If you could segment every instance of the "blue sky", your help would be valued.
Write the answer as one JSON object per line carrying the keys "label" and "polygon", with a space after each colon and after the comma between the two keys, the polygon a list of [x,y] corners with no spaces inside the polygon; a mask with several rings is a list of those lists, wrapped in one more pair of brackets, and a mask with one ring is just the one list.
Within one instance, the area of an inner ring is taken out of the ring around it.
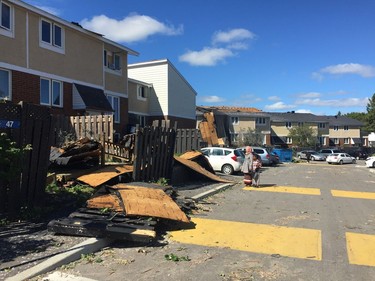
{"label": "blue sky", "polygon": [[284,112],[288,111],[305,112],[321,115],[333,115],[338,113],[365,112],[368,101],[375,92],[375,1],[371,0],[197,0],[182,1],[174,0],[36,0],[30,0],[25,2],[46,10],[68,21],[78,22],[85,28],[104,34],[107,38],[122,44],[140,53],[140,56],[129,56],[129,63],[133,63],[168,58],[197,92],[197,105],[254,107],[264,111],[275,112]]}

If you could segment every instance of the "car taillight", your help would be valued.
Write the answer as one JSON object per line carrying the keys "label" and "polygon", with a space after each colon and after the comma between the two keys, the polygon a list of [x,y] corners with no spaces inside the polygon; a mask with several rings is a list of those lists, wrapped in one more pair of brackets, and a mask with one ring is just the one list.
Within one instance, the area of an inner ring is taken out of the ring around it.
{"label": "car taillight", "polygon": [[268,154],[267,153],[266,158],[270,158],[270,155]]}
{"label": "car taillight", "polygon": [[235,155],[231,157],[232,159],[233,160],[237,162],[237,156]]}

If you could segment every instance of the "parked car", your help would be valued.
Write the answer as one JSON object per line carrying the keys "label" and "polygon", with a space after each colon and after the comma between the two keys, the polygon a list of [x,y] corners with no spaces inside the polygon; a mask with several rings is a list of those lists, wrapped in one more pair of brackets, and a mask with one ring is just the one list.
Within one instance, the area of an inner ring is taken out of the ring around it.
{"label": "parked car", "polygon": [[329,155],[335,153],[340,153],[342,152],[338,149],[322,149],[318,151],[318,153],[323,155],[327,157]]}
{"label": "parked car", "polygon": [[355,157],[353,157],[346,153],[334,153],[329,155],[328,155],[326,159],[327,163],[330,164],[334,163],[338,164],[351,163],[356,163],[356,161]]}
{"label": "parked car", "polygon": [[371,168],[369,167],[375,168],[375,156],[371,156],[367,158],[365,162],[366,163],[366,167],[367,167]]}
{"label": "parked car", "polygon": [[[266,148],[260,147],[252,147],[253,151],[253,153],[259,155],[261,159],[262,163],[262,165],[267,166],[273,165],[276,164],[272,159],[274,158],[271,156],[271,152]],[[243,147],[239,148],[244,154],[245,152],[246,147]]]}
{"label": "parked car", "polygon": [[272,152],[270,153],[271,157],[272,165],[275,165],[280,163],[280,159],[279,155],[274,152]]}
{"label": "parked car", "polygon": [[311,150],[304,150],[297,153],[297,157],[300,159],[307,159],[307,153],[310,153],[310,160],[313,161],[324,161],[326,160],[326,156],[315,151]]}
{"label": "parked car", "polygon": [[241,170],[241,167],[244,161],[245,156],[243,152],[239,149],[230,148],[212,147],[206,147],[201,149],[201,152],[205,155],[209,162],[212,167],[215,171],[219,171],[225,174],[230,175]]}
{"label": "parked car", "polygon": [[368,155],[366,151],[358,149],[359,150],[354,150],[346,151],[347,153],[353,157],[355,157],[357,160],[362,159],[367,159],[368,157]]}

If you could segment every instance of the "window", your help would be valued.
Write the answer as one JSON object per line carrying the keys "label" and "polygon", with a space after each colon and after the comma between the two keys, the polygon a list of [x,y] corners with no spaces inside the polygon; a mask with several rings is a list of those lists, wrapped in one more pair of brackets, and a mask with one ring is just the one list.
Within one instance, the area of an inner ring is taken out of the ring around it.
{"label": "window", "polygon": [[62,82],[59,81],[42,78],[41,77],[40,86],[40,103],[44,105],[56,106],[57,107],[62,107],[63,103],[62,102]]}
{"label": "window", "polygon": [[137,85],[137,98],[141,100],[145,100],[147,98],[146,91],[146,87],[139,85]]}
{"label": "window", "polygon": [[286,137],[286,143],[288,144],[292,144],[292,138],[290,137]]}
{"label": "window", "polygon": [[346,124],[346,126],[344,126],[344,130],[347,130],[345,131],[349,130],[349,128]]}
{"label": "window", "polygon": [[344,144],[349,144],[350,142],[349,138],[344,138]]}
{"label": "window", "polygon": [[292,123],[290,122],[286,122],[285,125],[287,128],[291,128],[292,127]]}
{"label": "window", "polygon": [[64,35],[63,30],[60,26],[45,20],[41,20],[40,34],[41,40],[41,46],[46,47],[55,51],[63,48],[63,41]]}
{"label": "window", "polygon": [[326,143],[326,138],[324,137],[319,137],[319,141],[320,145],[325,145]]}
{"label": "window", "polygon": [[0,101],[1,99],[5,99],[9,100],[11,99],[10,86],[10,73],[9,71],[0,69]]}
{"label": "window", "polygon": [[257,119],[256,117],[256,124],[262,124],[262,125],[266,124],[266,118],[262,117],[258,117]]}
{"label": "window", "polygon": [[233,142],[237,142],[238,140],[238,133],[232,133],[230,134],[231,138],[232,143]]}
{"label": "window", "polygon": [[326,124],[324,123],[319,123],[319,127],[320,129],[324,129]]}
{"label": "window", "polygon": [[298,127],[301,127],[305,124],[303,122],[298,122]]}
{"label": "window", "polygon": [[121,70],[121,59],[120,55],[110,51],[104,50],[104,66],[108,68],[109,69],[118,71]]}
{"label": "window", "polygon": [[231,122],[234,126],[235,125],[239,124],[239,118],[237,117],[231,117]]}
{"label": "window", "polygon": [[141,127],[145,127],[146,125],[146,117],[142,115],[138,115],[137,118],[137,122]]}
{"label": "window", "polygon": [[5,29],[7,30],[11,30],[11,22],[11,6],[8,5],[2,2],[0,6],[0,13],[1,11],[0,18],[0,27]]}
{"label": "window", "polygon": [[334,138],[334,144],[337,145],[339,144],[339,139],[338,138]]}
{"label": "window", "polygon": [[224,154],[223,149],[213,149],[212,151],[212,155],[221,156],[225,155]]}
{"label": "window", "polygon": [[334,131],[338,131],[339,130],[339,126],[334,126],[333,129]]}
{"label": "window", "polygon": [[119,97],[111,96],[107,96],[107,98],[112,107],[112,108],[114,111],[113,116],[114,114],[114,122],[116,123],[120,123],[120,104]]}

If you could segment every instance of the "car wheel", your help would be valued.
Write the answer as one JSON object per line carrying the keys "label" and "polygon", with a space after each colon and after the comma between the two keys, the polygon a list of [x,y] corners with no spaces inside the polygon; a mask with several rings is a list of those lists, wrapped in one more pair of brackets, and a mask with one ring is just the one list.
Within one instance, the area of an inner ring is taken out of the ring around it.
{"label": "car wheel", "polygon": [[299,155],[298,158],[301,159],[301,155]]}
{"label": "car wheel", "polygon": [[375,168],[375,160],[372,164],[372,167]]}
{"label": "car wheel", "polygon": [[352,162],[354,165],[356,163],[356,159],[353,159]]}
{"label": "car wheel", "polygon": [[340,160],[339,163],[341,166],[343,164],[343,160]]}
{"label": "car wheel", "polygon": [[224,164],[226,165],[223,165],[222,169],[222,173],[227,174],[225,175],[229,175],[233,174],[234,170],[232,166],[233,165],[228,164]]}
{"label": "car wheel", "polygon": [[315,157],[312,156],[311,159],[311,161],[315,161],[316,160]]}

